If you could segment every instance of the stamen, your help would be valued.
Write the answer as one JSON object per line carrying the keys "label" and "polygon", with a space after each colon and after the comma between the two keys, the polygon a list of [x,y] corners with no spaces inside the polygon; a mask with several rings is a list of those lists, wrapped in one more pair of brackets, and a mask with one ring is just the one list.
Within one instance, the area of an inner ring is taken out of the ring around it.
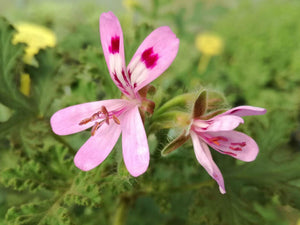
{"label": "stamen", "polygon": [[102,105],[101,110],[105,117],[105,121],[109,126],[109,114],[105,106],[103,106]]}
{"label": "stamen", "polygon": [[91,133],[92,136],[94,136],[95,132],[101,127],[104,121],[100,121],[102,122],[96,122],[92,128]]}
{"label": "stamen", "polygon": [[119,125],[120,125],[120,121],[119,120],[114,114],[112,117],[115,123]]}
{"label": "stamen", "polygon": [[87,119],[83,119],[79,124],[79,125],[83,125],[86,124],[92,120],[92,118],[85,118]]}
{"label": "stamen", "polygon": [[99,119],[99,117],[101,113],[100,111],[96,113],[94,113],[91,117],[91,121],[93,121]]}
{"label": "stamen", "polygon": [[79,124],[79,125],[83,125],[88,123],[91,122],[95,121],[95,122],[91,130],[91,134],[92,136],[96,134],[94,133],[102,126],[104,122],[108,125],[109,125],[109,120],[112,119],[113,119],[116,124],[120,125],[120,120],[116,117],[121,114],[120,113],[119,111],[114,111],[108,112],[107,108],[105,106],[101,106],[101,110],[95,113],[90,117],[82,120]]}

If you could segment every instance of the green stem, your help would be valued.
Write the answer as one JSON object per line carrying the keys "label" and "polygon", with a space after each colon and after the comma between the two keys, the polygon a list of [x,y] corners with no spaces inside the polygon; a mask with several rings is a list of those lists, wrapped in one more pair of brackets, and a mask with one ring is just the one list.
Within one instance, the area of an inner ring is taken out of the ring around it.
{"label": "green stem", "polygon": [[129,199],[125,197],[121,197],[118,204],[115,215],[113,219],[113,225],[124,225],[126,221],[127,213],[129,209],[128,203],[129,205]]}
{"label": "green stem", "polygon": [[199,61],[198,67],[198,71],[201,73],[205,72],[206,69],[208,65],[211,58],[211,55],[203,54]]}

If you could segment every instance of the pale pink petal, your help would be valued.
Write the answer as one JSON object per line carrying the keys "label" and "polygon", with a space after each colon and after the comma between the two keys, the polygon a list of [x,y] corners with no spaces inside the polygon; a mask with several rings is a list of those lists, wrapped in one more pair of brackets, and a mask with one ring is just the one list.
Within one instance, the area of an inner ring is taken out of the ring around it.
{"label": "pale pink petal", "polygon": [[102,13],[99,20],[100,35],[103,51],[108,68],[113,81],[123,93],[129,96],[133,96],[132,88],[127,74],[124,53],[124,46],[122,29],[118,19],[111,11],[107,13]]}
{"label": "pale pink petal", "polygon": [[121,117],[122,135],[122,140],[123,156],[125,164],[128,170],[131,175],[136,177],[142,174],[147,170],[149,163],[149,149],[148,145],[147,138],[142,120],[137,106],[129,110]]}
{"label": "pale pink petal", "polygon": [[135,92],[139,90],[162,74],[170,65],[176,57],[179,46],[179,40],[169,27],[164,26],[158,28],[151,33],[143,42],[139,47],[133,57],[127,68],[130,79],[132,85],[135,89]]}
{"label": "pale pink petal", "polygon": [[90,170],[94,168],[104,161],[113,148],[117,141],[120,135],[121,131],[121,126],[111,122],[108,126],[105,122],[96,132],[94,136],[91,136],[79,150],[76,155],[74,159],[75,164],[80,170],[86,171]]}
{"label": "pale pink petal", "polygon": [[240,106],[233,108],[217,116],[225,115],[229,115],[240,116],[240,117],[245,116],[258,115],[262,115],[266,113],[266,109],[258,107],[248,106]]}
{"label": "pale pink petal", "polygon": [[90,117],[101,109],[101,106],[105,106],[109,111],[117,110],[121,110],[131,104],[129,101],[120,99],[114,99],[112,100],[108,100],[98,101],[80,104],[68,107],[60,110],[55,113],[51,118],[50,122],[53,132],[59,135],[66,135],[78,132],[86,129],[94,125],[93,121],[84,125],[79,125],[80,122],[85,119]]}
{"label": "pale pink petal", "polygon": [[236,131],[220,131],[218,132],[212,132],[198,133],[199,136],[209,145],[216,150],[223,154],[226,154],[243,161],[254,161],[258,153],[259,149],[255,141],[250,137],[243,133]]}
{"label": "pale pink petal", "polygon": [[204,168],[213,179],[215,179],[219,186],[219,189],[222,194],[226,193],[225,188],[223,177],[219,169],[215,163],[212,158],[211,153],[208,147],[204,142],[200,140],[196,133],[192,132],[190,133],[192,140],[196,157],[198,161]]}
{"label": "pale pink petal", "polygon": [[[205,121],[199,120],[195,120],[193,124],[194,126],[195,124],[194,129],[199,132],[208,131],[221,131],[232,130],[239,126],[239,124],[244,122],[244,121],[241,117],[229,115],[225,115],[223,116],[215,117],[209,120]],[[198,123],[201,126],[197,126]]]}

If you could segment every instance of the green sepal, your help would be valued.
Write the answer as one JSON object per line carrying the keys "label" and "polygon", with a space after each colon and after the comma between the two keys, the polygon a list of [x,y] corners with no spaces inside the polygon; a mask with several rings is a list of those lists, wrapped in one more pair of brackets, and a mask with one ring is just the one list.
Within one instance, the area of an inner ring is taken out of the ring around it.
{"label": "green sepal", "polygon": [[166,146],[165,147],[161,152],[162,157],[163,156],[167,156],[166,155],[172,152],[183,145],[190,137],[188,134],[187,136],[185,130],[184,132],[172,141]]}
{"label": "green sepal", "polygon": [[189,94],[185,94],[178,96],[175,97],[161,106],[156,110],[155,109],[154,113],[151,118],[151,126],[150,130],[161,129],[167,129],[176,126],[184,124],[184,127],[190,116],[189,113],[189,109],[191,105],[192,105],[195,98],[194,94],[188,93]]}
{"label": "green sepal", "polygon": [[158,108],[154,113],[152,117],[154,119],[155,119],[164,113],[168,111],[175,110],[186,110],[189,105],[193,102],[194,98],[194,94],[188,93],[189,94],[185,94],[177,96],[168,101],[163,105]]}
{"label": "green sepal", "polygon": [[204,91],[202,91],[196,100],[194,104],[193,113],[193,118],[198,118],[205,114],[207,107],[207,93],[204,89]]}
{"label": "green sepal", "polygon": [[188,125],[187,122],[189,118],[189,114],[181,111],[174,110],[174,111],[165,112],[155,119],[151,124],[150,128],[150,132],[161,129],[168,129],[179,126],[180,124],[183,125]]}

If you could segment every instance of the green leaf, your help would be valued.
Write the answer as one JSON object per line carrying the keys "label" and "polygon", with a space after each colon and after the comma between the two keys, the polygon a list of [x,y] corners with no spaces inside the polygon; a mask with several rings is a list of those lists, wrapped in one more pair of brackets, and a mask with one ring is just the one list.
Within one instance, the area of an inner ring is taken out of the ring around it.
{"label": "green leaf", "polygon": [[62,62],[61,61],[53,49],[47,49],[45,50],[41,50],[36,57],[36,59],[38,62],[38,67],[31,66],[27,66],[26,70],[30,75],[32,82],[32,96],[38,109],[39,115],[41,117],[45,116],[49,111],[51,104],[56,96],[61,85],[65,80],[59,76],[59,72],[60,66]]}
{"label": "green leaf", "polygon": [[72,223],[67,209],[59,205],[59,201],[55,202],[48,200],[43,201],[39,201],[21,205],[20,207],[13,207],[9,209],[6,215],[5,220],[10,224],[31,225],[29,224],[44,225],[49,225],[53,224],[62,225],[71,225]]}
{"label": "green leaf", "polygon": [[22,59],[24,52],[24,45],[22,44],[13,45],[12,42],[13,37],[16,31],[14,29],[4,18],[0,17],[0,80],[0,102],[8,107],[12,109],[23,111],[27,111],[31,112],[35,110],[31,106],[30,100],[27,97],[20,93],[18,83],[19,77],[22,72],[22,68],[23,64]]}

